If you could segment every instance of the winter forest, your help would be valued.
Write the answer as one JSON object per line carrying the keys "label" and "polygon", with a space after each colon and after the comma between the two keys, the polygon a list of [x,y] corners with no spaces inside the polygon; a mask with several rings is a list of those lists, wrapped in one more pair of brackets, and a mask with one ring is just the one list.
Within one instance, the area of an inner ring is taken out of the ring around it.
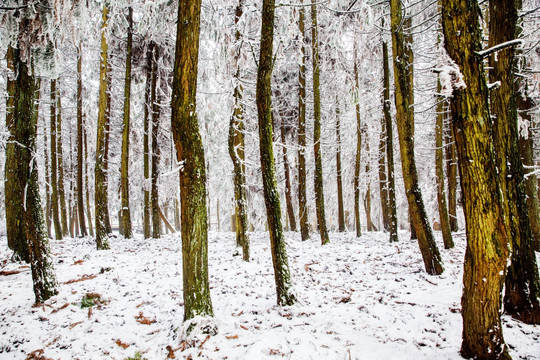
{"label": "winter forest", "polygon": [[81,0],[1,0],[0,5],[0,119],[0,194],[0,295],[0,359],[433,359],[540,359],[540,205],[540,0]]}

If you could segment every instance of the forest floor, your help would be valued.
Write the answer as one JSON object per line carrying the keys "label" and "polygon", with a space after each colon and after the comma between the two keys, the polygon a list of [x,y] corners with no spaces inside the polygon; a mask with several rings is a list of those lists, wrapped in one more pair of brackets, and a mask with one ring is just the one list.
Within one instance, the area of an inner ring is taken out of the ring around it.
{"label": "forest floor", "polygon": [[[442,276],[430,276],[425,273],[417,244],[406,232],[400,233],[400,243],[389,244],[385,233],[366,233],[359,239],[351,233],[331,234],[331,243],[321,247],[317,234],[309,241],[301,242],[297,233],[286,233],[289,260],[299,303],[291,307],[277,307],[268,234],[251,233],[252,262],[246,264],[237,253],[233,233],[211,232],[209,238],[209,269],[215,318],[219,331],[215,336],[199,335],[185,339],[182,335],[182,301],[181,248],[179,234],[167,235],[160,239],[145,241],[140,234],[133,240],[111,238],[111,251],[96,251],[92,238],[51,241],[60,293],[40,306],[34,306],[30,269],[23,264],[10,262],[5,237],[0,241],[0,359],[127,359],[139,353],[143,359],[280,359],[460,359],[461,330],[460,299],[465,242],[463,232],[455,235],[455,249],[444,250],[438,237],[446,270]],[[504,334],[514,359],[540,359],[540,326],[526,325],[504,316]]]}

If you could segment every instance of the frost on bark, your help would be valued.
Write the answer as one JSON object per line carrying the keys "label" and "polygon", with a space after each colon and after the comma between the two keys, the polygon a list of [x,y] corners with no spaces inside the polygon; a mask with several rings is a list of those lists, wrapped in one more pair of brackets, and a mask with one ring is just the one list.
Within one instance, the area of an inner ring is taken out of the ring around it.
{"label": "frost on bark", "polygon": [[301,57],[299,65],[298,95],[299,101],[298,110],[299,108],[298,123],[298,192],[299,213],[300,231],[302,240],[304,241],[309,239],[308,209],[307,205],[306,188],[306,162],[305,158],[306,144],[306,67],[307,58],[306,49],[305,14],[304,7],[300,7],[298,25],[301,39],[300,43]]}
{"label": "frost on bark", "polygon": [[6,128],[9,132],[9,136],[6,143],[5,164],[5,181],[4,185],[5,197],[6,225],[7,239],[9,248],[14,251],[13,258],[17,260],[23,260],[27,262],[30,260],[27,245],[27,241],[22,220],[24,209],[23,203],[24,185],[19,179],[18,168],[15,166],[17,161],[20,157],[21,147],[17,145],[15,137],[16,121],[15,95],[17,84],[15,64],[15,52],[18,51],[10,46],[7,53],[7,65],[11,73],[7,80],[6,122]]}
{"label": "frost on bark", "polygon": [[57,102],[56,115],[56,145],[57,149],[56,152],[58,172],[57,186],[58,186],[58,203],[62,228],[62,236],[69,236],[68,217],[67,212],[64,179],[63,149],[62,126],[62,116],[61,93],[59,87],[59,83],[57,80],[57,91],[56,98]]}
{"label": "frost on bark", "polygon": [[[443,163],[444,159],[443,154],[443,141],[444,119],[444,105],[446,101],[440,94],[437,99],[435,137],[436,135],[435,147],[436,145],[435,158],[436,175],[437,185],[437,199],[440,222],[444,246],[447,249],[454,247],[451,231],[447,208],[444,175],[444,168]],[[439,95],[441,91],[441,86],[440,79],[437,80],[437,91]]]}
{"label": "frost on bark", "polygon": [[121,166],[121,209],[123,234],[125,238],[130,238],[133,236],[132,231],[131,217],[129,201],[129,155],[130,133],[130,119],[131,97],[131,72],[132,46],[133,12],[132,7],[129,7],[127,17],[128,25],[125,78],[124,101],[123,118],[122,141]]}
{"label": "frost on bark", "polygon": [[206,175],[204,151],[200,134],[196,109],[196,96],[199,43],[201,0],[179,0],[172,102],[172,119],[171,124],[178,161],[182,166],[180,173],[182,255],[183,269],[184,320],[188,320],[198,316],[213,316],[213,310],[210,296],[208,270],[208,232],[206,198]]}
{"label": "frost on bark", "polygon": [[280,134],[282,145],[282,151],[284,168],[285,186],[285,192],[286,206],[287,214],[289,222],[290,230],[295,232],[297,229],[292,199],[292,190],[291,181],[290,166],[287,154],[286,136],[286,129],[285,116],[281,116],[282,120],[280,126]]}
{"label": "frost on bark", "polygon": [[291,291],[291,280],[281,219],[281,208],[275,172],[272,137],[273,131],[271,89],[271,81],[272,73],[275,0],[263,0],[262,9],[262,19],[259,62],[256,91],[256,98],[258,114],[260,154],[268,227],[270,236],[272,257],[277,294],[277,305],[293,305],[296,301],[296,297]]}
{"label": "frost on bark", "polygon": [[83,126],[84,150],[84,156],[85,178],[85,186],[86,206],[86,210],[89,229],[89,233],[91,237],[94,237],[94,231],[92,223],[92,219],[90,199],[90,190],[88,178],[88,156],[87,141],[86,126]]}
{"label": "frost on bark", "polygon": [[[57,282],[50,253],[43,212],[40,199],[37,166],[35,158],[36,148],[37,117],[36,92],[36,82],[34,76],[30,73],[27,65],[19,56],[19,50],[14,50],[14,65],[17,75],[14,86],[14,105],[13,126],[9,131],[20,150],[14,166],[18,175],[18,180],[25,190],[21,199],[24,203],[23,211],[20,221],[22,222],[27,244],[28,258],[31,268],[33,287],[36,303],[41,303],[58,293],[57,288]],[[23,20],[23,24],[27,21]]]}
{"label": "frost on bark", "polygon": [[234,168],[235,223],[236,237],[236,244],[242,248],[243,256],[243,261],[249,261],[249,238],[247,233],[248,228],[246,182],[245,171],[245,151],[244,118],[244,109],[242,101],[243,93],[243,88],[240,81],[241,69],[239,61],[241,56],[241,33],[238,24],[243,14],[244,0],[239,0],[236,10],[235,17],[235,42],[234,46],[236,50],[234,57],[234,61],[236,66],[234,96],[235,103],[229,126],[228,149]]}
{"label": "frost on bark", "polygon": [[314,140],[315,175],[314,184],[315,190],[316,208],[318,227],[323,245],[329,243],[329,238],[325,214],[323,176],[321,142],[321,108],[320,85],[320,69],[319,46],[318,36],[317,13],[317,3],[311,3],[311,17],[312,51],[313,73],[314,118]]}
{"label": "frost on bark", "polygon": [[[500,86],[492,90],[490,95],[494,134],[494,144],[496,151],[497,164],[502,191],[506,190],[506,197],[509,210],[511,242],[512,247],[511,264],[508,268],[505,291],[504,304],[505,312],[527,323],[540,324],[540,285],[537,262],[533,247],[533,241],[526,198],[524,173],[519,146],[519,137],[516,92],[521,81],[513,75],[517,70],[517,55],[514,47],[506,47],[496,54],[492,54],[489,58],[489,77],[491,83],[499,82]],[[515,39],[517,34],[518,12],[521,8],[521,1],[507,0],[503,0],[489,3],[489,48]]]}
{"label": "frost on bark", "polygon": [[501,316],[502,310],[502,293],[508,260],[510,255],[508,210],[503,198],[498,176],[492,136],[492,122],[490,117],[488,101],[488,92],[482,59],[474,53],[482,49],[482,34],[479,22],[480,12],[477,0],[442,0],[442,19],[445,47],[451,59],[458,65],[465,84],[455,83],[451,100],[452,124],[457,150],[466,223],[467,243],[464,265],[462,305],[463,330],[462,337],[461,355],[466,358],[485,359],[510,359],[502,332]]}
{"label": "frost on bark", "polygon": [[158,184],[159,172],[160,150],[158,139],[160,123],[161,109],[159,103],[161,103],[161,96],[158,96],[157,91],[157,83],[159,68],[158,69],[157,57],[159,53],[159,48],[155,46],[154,52],[152,76],[151,95],[151,135],[152,139],[151,172],[151,190],[150,194],[151,200],[152,228],[152,237],[156,239],[161,237],[161,221],[159,211],[159,193]]}
{"label": "frost on bark", "polygon": [[390,92],[390,75],[388,57],[388,46],[386,41],[383,41],[383,75],[384,79],[383,100],[383,106],[384,122],[386,133],[386,149],[388,190],[388,211],[389,231],[390,233],[389,242],[398,242],[398,235],[397,212],[395,193],[395,179],[394,168],[393,145],[393,132],[390,105],[391,107]]}
{"label": "frost on bark", "polygon": [[427,216],[419,185],[414,152],[414,108],[412,74],[413,69],[412,56],[412,35],[404,35],[403,23],[409,23],[408,32],[410,27],[410,21],[404,15],[400,0],[391,0],[391,26],[394,67],[395,99],[397,114],[396,113],[399,137],[404,184],[412,223],[416,232],[426,271],[430,274],[435,275],[441,274],[444,270],[441,259]]}
{"label": "frost on bark", "polygon": [[339,105],[338,98],[336,94],[336,122],[335,126],[336,134],[336,164],[337,192],[338,200],[337,198],[338,206],[338,229],[341,233],[345,231],[345,217],[343,199],[343,188],[342,175],[341,152],[341,123]]}
{"label": "frost on bark", "polygon": [[83,117],[82,84],[82,58],[81,47],[80,44],[77,48],[77,197],[78,215],[80,231],[80,235],[84,238],[87,234],[84,210],[84,206],[83,197],[84,193],[83,180],[83,136],[84,128]]}
{"label": "frost on bark", "polygon": [[[360,203],[360,181],[361,159],[362,140],[361,127],[361,119],[359,97],[359,80],[358,67],[356,55],[356,50],[355,52],[354,72],[355,78],[356,95],[357,97],[355,106],[356,112],[356,155],[355,162],[354,185],[354,202],[355,220],[356,236],[361,237]],[[383,213],[385,210],[383,208]]]}
{"label": "frost on bark", "polygon": [[102,15],[101,38],[100,84],[99,87],[99,103],[96,153],[95,170],[95,222],[96,240],[97,250],[104,250],[109,249],[108,236],[109,236],[108,217],[108,202],[107,183],[106,146],[108,105],[109,101],[107,92],[108,88],[108,48],[105,31],[106,31],[108,18],[108,9],[104,5]]}
{"label": "frost on bark", "polygon": [[146,55],[146,80],[145,91],[144,114],[143,159],[144,184],[143,188],[144,194],[143,219],[143,233],[145,239],[151,238],[151,207],[149,186],[150,178],[150,163],[149,159],[150,155],[150,130],[149,123],[151,120],[152,107],[151,103],[152,99],[152,76],[154,68],[153,66],[154,44],[150,43],[147,48]]}
{"label": "frost on bark", "polygon": [[51,82],[50,93],[50,125],[51,169],[51,201],[52,217],[55,233],[55,237],[57,240],[61,240],[63,236],[62,227],[60,220],[60,218],[58,184],[57,157],[57,129],[56,127],[57,123],[56,118],[57,106],[56,95],[57,97],[56,80],[52,78]]}
{"label": "frost on bark", "polygon": [[[367,184],[367,188],[365,197],[364,202],[364,207],[366,215],[366,219],[367,231],[377,231],[372,221],[371,216],[371,183],[369,175],[371,170],[370,167],[370,161],[369,156],[366,160],[365,172],[367,180],[366,179]],[[362,136],[367,139],[367,127],[366,125],[362,127],[361,137]],[[370,154],[369,141],[366,141],[366,154]]]}

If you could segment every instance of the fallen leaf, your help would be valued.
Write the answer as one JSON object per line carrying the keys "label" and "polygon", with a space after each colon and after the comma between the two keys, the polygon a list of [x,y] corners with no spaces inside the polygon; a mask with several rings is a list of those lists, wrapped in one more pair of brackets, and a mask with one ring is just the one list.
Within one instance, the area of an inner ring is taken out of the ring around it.
{"label": "fallen leaf", "polygon": [[80,322],[76,322],[69,325],[69,328],[72,329],[76,326],[83,323],[83,321],[78,321]]}
{"label": "fallen leaf", "polygon": [[247,330],[248,330],[248,327],[247,327],[243,325],[239,325],[242,329]]}
{"label": "fallen leaf", "polygon": [[169,344],[166,348],[166,349],[168,352],[167,359],[175,359],[176,357],[173,349]]}
{"label": "fallen leaf", "polygon": [[97,274],[89,275],[85,274],[81,277],[77,279],[67,280],[69,281],[64,282],[64,284],[70,284],[83,281],[89,280],[97,277]]}
{"label": "fallen leaf", "polygon": [[10,271],[6,270],[4,271],[0,271],[0,276],[4,276],[13,275],[23,272],[19,270],[12,270]]}
{"label": "fallen leaf", "polygon": [[207,335],[204,341],[203,340],[199,346],[199,348],[203,349],[202,348],[204,344],[205,344],[208,339],[210,339],[210,335]]}
{"label": "fallen leaf", "polygon": [[68,307],[69,305],[69,303],[65,303],[65,304],[58,308],[52,310],[51,314],[54,313],[55,313]]}
{"label": "fallen leaf", "polygon": [[143,315],[143,312],[139,312],[139,315],[135,316],[136,321],[141,324],[149,325],[156,322],[156,320],[155,319],[151,319]]}
{"label": "fallen leaf", "polygon": [[123,348],[124,349],[128,348],[130,345],[125,343],[118,339],[115,342],[118,346]]}
{"label": "fallen leaf", "polygon": [[80,260],[73,261],[75,262],[71,265],[73,266],[74,265],[79,265],[83,263],[84,261],[84,259],[80,259]]}
{"label": "fallen leaf", "polygon": [[238,339],[239,337],[236,333],[235,335],[225,336],[226,339]]}

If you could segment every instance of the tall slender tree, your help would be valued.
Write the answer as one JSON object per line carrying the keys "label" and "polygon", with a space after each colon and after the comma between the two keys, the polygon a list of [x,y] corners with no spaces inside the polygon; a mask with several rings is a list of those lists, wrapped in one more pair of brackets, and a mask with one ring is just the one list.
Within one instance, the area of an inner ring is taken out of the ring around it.
{"label": "tall slender tree", "polygon": [[207,243],[208,239],[208,229],[206,199],[206,172],[204,151],[200,134],[196,109],[196,98],[199,43],[201,0],[179,0],[174,70],[171,124],[178,160],[182,167],[180,174],[181,202],[181,222],[183,277],[184,311],[184,320],[188,320],[198,316],[213,316],[213,311],[209,288]]}
{"label": "tall slender tree", "polygon": [[365,169],[367,186],[366,193],[364,201],[364,207],[366,215],[366,219],[367,231],[375,231],[376,229],[372,221],[371,214],[371,191],[370,170],[371,172],[369,155],[370,153],[369,142],[367,136],[367,124],[362,127],[361,136],[367,139],[365,143],[366,145],[366,154],[368,154],[366,160]]}
{"label": "tall slender tree", "polygon": [[86,125],[83,125],[84,157],[85,179],[85,187],[84,185],[85,190],[86,200],[86,214],[88,222],[89,230],[90,237],[94,237],[94,232],[92,223],[92,219],[90,199],[90,188],[88,178],[88,155],[87,142]]}
{"label": "tall slender tree", "polygon": [[56,79],[51,79],[50,94],[50,119],[51,163],[51,186],[52,192],[51,196],[52,216],[55,233],[55,238],[58,240],[62,239],[63,235],[62,226],[60,220],[59,202],[57,160],[57,122],[56,118],[57,106],[56,95],[57,97]]}
{"label": "tall slender tree", "polygon": [[336,95],[335,103],[336,121],[335,127],[336,135],[336,179],[337,184],[338,220],[338,229],[341,233],[345,231],[345,214],[343,200],[343,183],[342,179],[341,138],[341,123],[338,96]]}
{"label": "tall slender tree", "polygon": [[[506,279],[504,306],[506,312],[525,322],[530,323],[540,324],[540,283],[536,258],[533,246],[533,240],[526,197],[524,173],[519,146],[518,116],[517,112],[516,91],[519,87],[520,80],[515,78],[514,73],[517,69],[517,60],[515,48],[510,46],[500,50],[497,54],[491,54],[489,58],[490,69],[489,74],[490,82],[500,84],[497,88],[492,90],[490,94],[490,102],[494,128],[494,145],[496,149],[497,165],[499,172],[501,188],[506,190],[506,197],[509,208],[512,251],[511,260]],[[489,46],[492,47],[515,40],[518,34],[518,13],[521,8],[521,0],[503,0],[495,2],[489,1]]]}
{"label": "tall slender tree", "polygon": [[[413,68],[411,35],[405,35],[410,29],[410,21],[405,18],[400,0],[391,0],[391,27],[394,70],[395,100],[397,113],[396,117],[399,137],[403,176],[412,224],[416,232],[426,271],[430,274],[441,274],[444,270],[439,252],[428,221],[419,185],[414,153],[414,120],[412,72]],[[405,31],[402,24],[409,23],[409,27]]]}
{"label": "tall slender tree", "polygon": [[355,80],[356,102],[355,106],[356,112],[356,151],[355,162],[354,185],[354,202],[355,220],[356,236],[361,237],[360,203],[360,183],[361,161],[362,140],[361,127],[360,101],[359,94],[360,90],[359,85],[358,62],[357,58],[356,49],[355,50],[354,70]]}
{"label": "tall slender tree", "polygon": [[452,123],[458,157],[466,225],[467,241],[464,266],[462,305],[463,330],[462,337],[461,355],[466,358],[487,359],[510,359],[503,335],[501,322],[502,304],[502,293],[510,252],[508,210],[503,197],[499,182],[492,138],[492,123],[489,111],[488,92],[482,59],[477,53],[482,50],[482,30],[479,23],[480,11],[477,0],[442,0],[442,23],[445,47],[451,60],[460,68],[454,71],[453,95],[451,99]]}
{"label": "tall slender tree", "polygon": [[260,155],[264,189],[264,194],[267,216],[268,228],[270,235],[271,248],[278,305],[291,305],[297,301],[291,290],[291,281],[281,217],[281,209],[276,177],[273,150],[273,129],[271,89],[271,82],[273,67],[273,46],[274,30],[275,0],[263,0],[262,9],[262,18],[260,48],[256,90],[256,98],[258,114]]}
{"label": "tall slender tree", "polygon": [[122,140],[121,167],[121,210],[123,226],[123,233],[125,238],[130,238],[133,236],[132,231],[129,197],[129,155],[130,133],[130,119],[131,97],[131,73],[132,51],[133,25],[133,9],[130,5],[128,9],[128,13],[127,17],[128,25],[126,57],[125,82],[124,97],[123,123]]}
{"label": "tall slender tree", "polygon": [[389,231],[390,233],[389,242],[398,242],[397,208],[396,204],[394,164],[393,143],[393,133],[391,111],[390,88],[390,73],[388,55],[388,43],[383,39],[383,110],[386,138],[386,150],[388,189],[388,209]]}
{"label": "tall slender tree", "polygon": [[314,140],[315,177],[314,181],[318,227],[323,245],[329,243],[329,237],[326,222],[324,199],[324,187],[322,163],[321,140],[321,109],[320,86],[320,68],[319,45],[318,34],[317,11],[317,3],[311,3],[311,26],[312,48],[313,76],[314,115]]}
{"label": "tall slender tree", "polygon": [[81,44],[77,48],[77,200],[79,224],[82,238],[87,235],[84,210],[83,194],[84,196],[83,177],[84,170],[83,167],[83,136],[84,128],[83,117],[82,84],[82,53]]}
{"label": "tall slender tree", "polygon": [[157,57],[159,53],[159,49],[157,46],[154,50],[152,78],[151,97],[151,122],[152,152],[152,159],[151,164],[152,168],[151,173],[151,202],[152,224],[152,238],[161,238],[161,224],[159,202],[159,189],[158,185],[160,156],[160,149],[158,139],[160,123],[161,107],[160,109],[161,97],[158,93],[157,83],[159,68],[158,69]]}
{"label": "tall slender tree", "polygon": [[229,129],[228,146],[229,154],[233,163],[234,169],[235,220],[236,242],[242,249],[244,261],[249,261],[249,238],[247,233],[248,229],[246,184],[245,169],[245,160],[244,107],[242,102],[243,94],[243,88],[241,84],[241,69],[240,60],[242,48],[242,38],[239,22],[243,15],[244,4],[244,0],[239,0],[235,12],[235,52],[234,56],[235,68],[234,109],[230,120]]}
{"label": "tall slender tree", "polygon": [[[306,144],[306,64],[307,60],[306,47],[307,42],[305,28],[305,12],[304,7],[300,7],[298,12],[299,14],[298,24],[300,37],[300,59],[298,72],[299,76],[298,85],[298,97],[299,101],[298,110],[298,151],[297,155],[298,159],[298,191],[299,217],[301,237],[303,241],[309,239],[308,209],[307,205],[306,186],[306,162],[305,158]],[[301,0],[302,5],[304,0]]]}
{"label": "tall slender tree", "polygon": [[56,112],[56,145],[57,149],[56,152],[58,172],[58,180],[57,178],[59,209],[63,236],[69,236],[68,217],[66,203],[66,196],[64,178],[63,146],[62,127],[62,115],[61,94],[59,86],[59,81],[56,81],[57,89],[56,99],[57,103]]}
{"label": "tall slender tree", "polygon": [[145,179],[143,188],[144,194],[143,217],[143,228],[144,238],[147,239],[151,237],[151,207],[149,186],[150,178],[150,164],[149,160],[150,154],[150,133],[149,122],[151,121],[152,107],[152,84],[153,74],[154,43],[150,42],[147,47],[146,56],[146,81],[145,92],[144,115],[143,156],[143,165],[144,179]]}
{"label": "tall slender tree", "polygon": [[108,212],[107,173],[106,156],[107,110],[109,101],[107,92],[109,79],[108,76],[108,47],[106,33],[108,18],[108,8],[103,4],[101,32],[101,50],[100,73],[99,100],[98,125],[97,134],[96,157],[94,175],[95,173],[95,216],[96,244],[98,250],[104,250],[109,248],[108,238],[110,231],[108,224]]}

